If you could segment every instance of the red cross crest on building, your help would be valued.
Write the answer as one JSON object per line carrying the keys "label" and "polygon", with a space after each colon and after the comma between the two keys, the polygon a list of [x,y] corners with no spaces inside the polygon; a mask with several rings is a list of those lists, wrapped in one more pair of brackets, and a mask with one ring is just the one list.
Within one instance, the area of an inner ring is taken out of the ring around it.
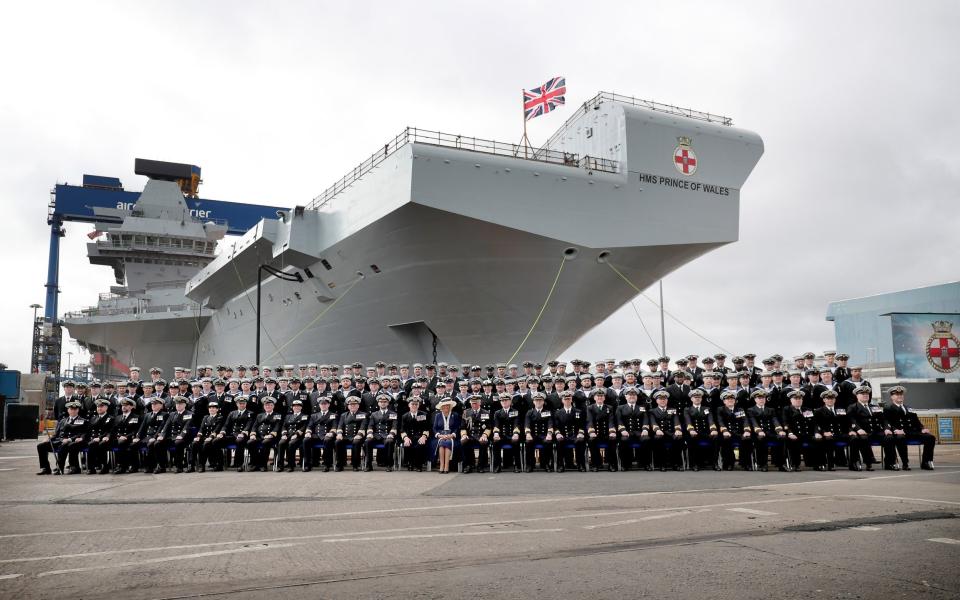
{"label": "red cross crest on building", "polygon": [[698,166],[698,160],[696,155],[691,147],[692,141],[690,137],[678,137],[679,145],[675,148],[674,155],[674,165],[677,171],[685,175],[690,175],[694,174]]}
{"label": "red cross crest on building", "polygon": [[928,361],[933,368],[942,373],[950,373],[960,368],[960,340],[951,332],[953,323],[946,321],[937,321],[932,324],[935,333],[928,339],[926,346],[926,354]]}

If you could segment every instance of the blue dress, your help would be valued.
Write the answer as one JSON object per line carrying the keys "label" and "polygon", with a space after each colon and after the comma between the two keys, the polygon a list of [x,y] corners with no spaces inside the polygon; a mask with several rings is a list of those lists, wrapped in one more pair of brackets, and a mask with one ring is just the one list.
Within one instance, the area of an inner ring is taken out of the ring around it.
{"label": "blue dress", "polygon": [[[444,447],[456,451],[459,444],[460,418],[459,413],[451,412],[448,418],[447,427],[444,427],[444,418],[441,412],[437,412],[434,417],[432,430],[433,434],[431,442],[432,444],[432,453],[435,457],[438,452],[438,447],[442,445]],[[443,434],[450,434],[454,434],[454,438],[450,440],[438,440],[437,436]]]}

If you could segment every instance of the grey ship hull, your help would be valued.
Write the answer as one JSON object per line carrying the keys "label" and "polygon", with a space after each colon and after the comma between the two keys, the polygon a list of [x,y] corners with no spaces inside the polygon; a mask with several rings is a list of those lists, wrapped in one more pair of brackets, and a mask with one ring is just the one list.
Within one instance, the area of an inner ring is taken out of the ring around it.
{"label": "grey ship hull", "polygon": [[[637,294],[597,257],[607,252],[608,260],[642,289],[687,262],[738,237],[739,190],[762,153],[762,140],[751,132],[606,101],[585,112],[551,140],[553,149],[606,158],[618,166],[612,173],[448,147],[414,139],[395,150],[361,178],[314,210],[297,211],[281,221],[261,222],[187,284],[187,297],[205,304],[212,315],[200,337],[196,351],[198,363],[248,363],[255,360],[257,265],[313,274],[303,284],[264,279],[260,363],[273,364],[314,362],[431,361],[435,335],[438,361],[482,363],[509,360],[537,317],[567,249],[576,255],[565,263],[553,297],[517,359],[545,360],[556,356]],[[691,137],[701,164],[692,176],[681,175],[672,163],[679,138]],[[343,293],[347,294],[318,319],[319,314]]]}

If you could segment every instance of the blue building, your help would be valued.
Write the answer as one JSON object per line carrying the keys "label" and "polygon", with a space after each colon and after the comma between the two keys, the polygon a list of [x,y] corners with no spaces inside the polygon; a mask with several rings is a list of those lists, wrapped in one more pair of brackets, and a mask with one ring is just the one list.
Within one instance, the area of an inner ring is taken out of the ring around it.
{"label": "blue building", "polygon": [[826,320],[834,322],[836,349],[850,354],[850,364],[858,364],[866,366],[892,366],[894,359],[890,313],[960,313],[960,280],[948,283],[852,299],[831,302],[827,307]]}

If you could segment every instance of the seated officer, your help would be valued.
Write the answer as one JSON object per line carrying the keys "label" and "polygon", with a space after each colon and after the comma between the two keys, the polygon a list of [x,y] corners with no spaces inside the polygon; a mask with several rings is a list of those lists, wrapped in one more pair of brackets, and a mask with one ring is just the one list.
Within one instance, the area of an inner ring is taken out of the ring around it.
{"label": "seated officer", "polygon": [[835,471],[835,465],[847,466],[847,459],[842,446],[850,447],[853,454],[849,436],[851,429],[846,409],[835,406],[839,394],[831,389],[820,393],[825,406],[813,411],[816,422],[823,439],[821,456],[822,460],[821,467],[829,471]]}
{"label": "seated officer", "polygon": [[650,411],[649,424],[652,434],[654,459],[660,471],[666,471],[669,465],[675,470],[681,470],[682,464],[683,435],[678,410],[668,407],[669,393],[664,392],[655,394],[656,406]]}
{"label": "seated officer", "polygon": [[395,442],[398,431],[398,424],[397,413],[389,408],[391,397],[385,393],[381,393],[376,398],[378,409],[370,413],[367,423],[366,438],[364,444],[364,454],[365,460],[364,471],[372,471],[374,454],[377,445],[383,444],[376,464],[385,466],[387,472],[391,472],[394,460]]}
{"label": "seated officer", "polygon": [[[822,442],[823,438],[819,430],[813,410],[802,406],[805,399],[804,390],[793,390],[787,394],[790,405],[783,409],[781,422],[786,434],[785,444],[793,470],[798,472],[802,470],[800,464],[801,458],[805,455],[807,466],[811,466],[818,470],[822,470]],[[807,445],[805,453],[803,449],[803,444]]]}
{"label": "seated officer", "polygon": [[[297,396],[291,403],[291,413],[285,417],[282,425],[275,455],[275,460],[278,464],[277,472],[283,472],[283,462],[285,457],[288,472],[294,472],[295,468],[296,451],[300,449],[309,418],[303,411],[304,400]],[[303,456],[301,452],[301,462],[303,462]]]}
{"label": "seated officer", "polygon": [[331,399],[327,396],[321,396],[317,404],[318,408],[310,417],[304,436],[302,455],[304,467],[304,471],[310,471],[314,463],[314,450],[318,449],[322,451],[323,472],[328,472],[333,465],[333,456],[335,452],[335,439],[338,422],[338,416],[330,410]]}
{"label": "seated officer", "polygon": [[683,410],[683,424],[685,432],[690,464],[693,471],[699,471],[701,466],[705,464],[716,470],[720,470],[717,460],[717,447],[718,429],[711,411],[702,403],[704,394],[702,389],[697,388],[689,392],[691,405]]}
{"label": "seated officer", "polygon": [[[893,434],[886,421],[881,407],[871,403],[872,393],[872,388],[865,386],[860,386],[853,391],[858,401],[847,408],[847,413],[850,420],[851,430],[850,436],[851,442],[851,470],[860,470],[860,459],[862,459],[864,467],[868,472],[873,470],[872,465],[877,462],[872,449],[872,442],[879,442],[886,457],[894,456],[895,461]],[[887,464],[890,469],[899,469],[895,464]],[[854,450],[858,450],[859,457],[854,457]]]}
{"label": "seated officer", "polygon": [[[614,419],[619,438],[619,447],[621,463],[621,468],[625,471],[630,471],[635,458],[638,466],[648,470],[653,470],[650,461],[650,424],[648,420],[648,413],[646,405],[639,400],[639,391],[633,387],[628,387],[624,392],[626,403],[617,407],[614,411]],[[669,393],[662,389],[651,392],[651,398],[655,403],[658,395],[664,395],[669,400]]]}
{"label": "seated officer", "polygon": [[223,426],[217,436],[216,443],[218,451],[222,453],[231,445],[235,445],[236,449],[233,459],[233,465],[239,471],[243,471],[243,453],[255,420],[255,413],[248,407],[249,401],[248,396],[238,396],[235,400],[238,409],[232,411],[227,415]]}
{"label": "seated officer", "polygon": [[161,474],[166,472],[167,454],[167,445],[165,441],[164,434],[169,416],[165,409],[165,400],[159,396],[154,396],[150,401],[151,411],[143,417],[140,430],[137,435],[132,441],[132,447],[139,448],[140,443],[145,447],[144,462],[144,472]]}
{"label": "seated officer", "polygon": [[51,473],[48,453],[55,452],[58,471],[63,471],[65,460],[69,455],[70,467],[69,474],[77,474],[81,472],[79,464],[79,451],[85,446],[90,425],[88,420],[81,417],[80,413],[82,402],[75,400],[71,400],[65,403],[66,414],[58,423],[54,433],[48,440],[39,443],[37,447],[41,469],[38,475],[46,475]]}
{"label": "seated officer", "polygon": [[[264,411],[256,416],[247,441],[247,447],[250,457],[251,471],[255,472],[267,469],[267,463],[270,451],[276,444],[283,420],[282,416],[275,411],[276,400],[270,396],[266,396],[261,401]],[[281,460],[275,454],[275,461]]]}
{"label": "seated officer", "polygon": [[110,414],[111,402],[106,398],[99,398],[95,400],[96,412],[90,420],[90,425],[88,447],[88,474],[95,474],[98,470],[100,474],[106,474],[109,468],[107,458],[107,454],[113,447],[115,441],[114,430],[117,418]]}
{"label": "seated officer", "polygon": [[525,435],[526,472],[532,472],[534,468],[536,446],[540,444],[540,467],[545,472],[552,472],[552,457],[554,429],[552,411],[545,407],[545,395],[537,391],[533,396],[533,408],[528,411],[525,417],[524,431]]}
{"label": "seated officer", "polygon": [[211,401],[207,406],[208,414],[202,420],[192,443],[192,453],[194,465],[190,465],[187,472],[191,472],[194,468],[200,472],[205,472],[208,460],[215,471],[223,471],[222,454],[217,449],[216,440],[218,435],[221,431],[224,419],[220,412],[220,404]]}
{"label": "seated officer", "polygon": [[129,471],[136,471],[139,459],[137,447],[133,444],[133,440],[139,431],[142,417],[136,410],[137,403],[135,399],[127,397],[123,397],[119,400],[121,412],[117,419],[114,432],[116,437],[117,450],[115,454],[117,466],[113,474],[124,474]]}
{"label": "seated officer", "polygon": [[475,449],[479,455],[479,463],[476,469],[478,473],[485,473],[488,467],[489,443],[492,432],[493,420],[490,412],[481,408],[483,397],[479,394],[473,394],[468,397],[469,407],[463,414],[461,422],[461,446],[463,454],[463,473],[472,473],[478,460],[475,454]]}
{"label": "seated officer", "polygon": [[[887,422],[894,435],[894,444],[900,457],[902,470],[910,470],[907,442],[913,440],[919,440],[922,445],[921,470],[933,470],[933,460],[936,438],[923,426],[914,409],[904,406],[905,387],[898,385],[889,390],[891,404],[885,409],[884,414]],[[892,464],[895,459],[890,452],[887,458],[888,462]]]}
{"label": "seated officer", "polygon": [[188,398],[179,395],[174,398],[175,410],[170,413],[164,438],[173,443],[174,465],[177,473],[182,473],[184,469],[184,464],[186,447],[190,444],[193,433],[191,427],[193,416],[191,412],[187,410]]}
{"label": "seated officer", "polygon": [[521,469],[521,464],[519,451],[522,426],[520,412],[512,406],[512,395],[505,392],[497,397],[497,403],[502,407],[493,414],[493,473],[500,473],[504,463],[508,468],[512,465],[515,473],[519,473]]}
{"label": "seated officer", "polygon": [[408,471],[414,470],[421,472],[426,461],[430,427],[426,412],[420,411],[420,397],[415,395],[408,398],[408,410],[401,419],[400,432],[403,448],[403,457]]}
{"label": "seated officer", "polygon": [[346,461],[347,446],[351,445],[351,463],[354,471],[360,471],[362,442],[366,432],[367,422],[367,413],[359,411],[359,396],[351,395],[346,398],[347,411],[341,415],[337,430],[336,441],[337,456],[336,471],[343,471]]}
{"label": "seated officer", "polygon": [[736,407],[738,396],[736,391],[728,390],[721,393],[721,398],[723,405],[717,412],[717,422],[719,433],[723,469],[729,471],[734,470],[735,455],[734,450],[739,445],[739,464],[743,470],[752,470],[752,436],[745,409]]}
{"label": "seated officer", "polygon": [[[608,396],[602,388],[598,388],[593,395],[594,403],[587,406],[587,431],[589,443],[591,461],[590,472],[596,472],[603,466],[603,462],[607,462],[607,469],[612,472],[617,470],[616,449],[617,442],[616,421],[612,406],[605,403]],[[601,448],[599,444],[605,444],[605,448]]]}
{"label": "seated officer", "polygon": [[782,470],[786,470],[784,460],[784,450],[783,446],[786,435],[774,410],[766,405],[768,394],[764,389],[756,389],[751,394],[751,398],[756,404],[747,410],[747,414],[755,440],[754,445],[758,469],[764,472],[768,471],[768,461],[770,442],[773,441],[773,462]]}
{"label": "seated officer", "polygon": [[[585,411],[572,406],[573,394],[563,393],[561,397],[561,407],[553,411],[553,420],[557,449],[558,461],[556,468],[558,472],[564,472],[569,464],[571,469],[575,467],[582,472],[586,472],[585,459],[585,438],[586,424]],[[594,392],[594,398],[598,398],[597,392],[605,393],[604,388],[597,388]],[[570,460],[575,458],[575,464]]]}

